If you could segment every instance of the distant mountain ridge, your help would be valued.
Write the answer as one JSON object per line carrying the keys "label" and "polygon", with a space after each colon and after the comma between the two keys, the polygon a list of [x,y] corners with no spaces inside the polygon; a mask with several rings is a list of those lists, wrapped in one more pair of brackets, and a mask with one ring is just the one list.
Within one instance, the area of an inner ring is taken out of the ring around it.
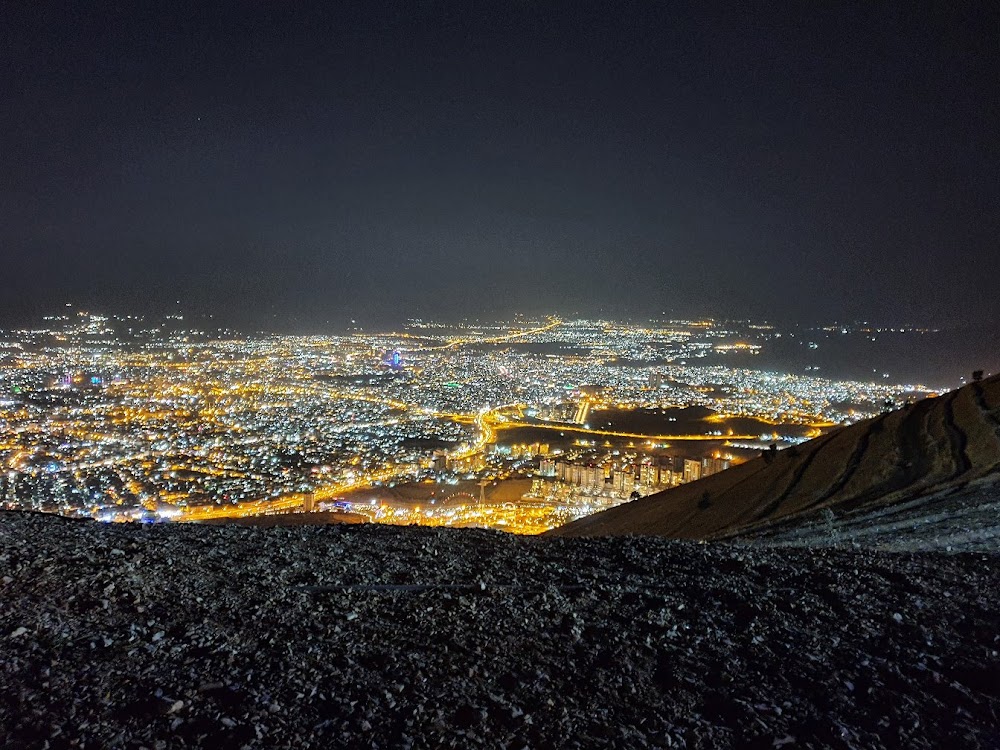
{"label": "distant mountain ridge", "polygon": [[[752,538],[791,543],[798,537],[816,542],[824,535],[842,541],[872,539],[864,518],[877,519],[897,536],[931,518],[937,521],[935,540],[975,539],[977,544],[1000,542],[1000,430],[1000,376],[993,377],[829,433],[771,457],[758,458],[711,477],[622,505],[548,532],[554,536],[579,536],[640,534],[704,540]],[[968,528],[948,527],[949,518],[965,518]],[[892,516],[897,511],[909,519],[908,524]],[[917,548],[940,546],[927,541]],[[803,528],[814,532],[803,536]]]}

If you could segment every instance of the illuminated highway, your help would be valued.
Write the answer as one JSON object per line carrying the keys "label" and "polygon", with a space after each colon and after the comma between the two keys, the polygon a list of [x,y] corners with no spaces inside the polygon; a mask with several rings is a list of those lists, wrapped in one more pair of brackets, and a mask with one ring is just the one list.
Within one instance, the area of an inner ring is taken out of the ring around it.
{"label": "illuminated highway", "polygon": [[551,430],[565,432],[581,433],[600,436],[629,438],[658,441],[709,441],[732,440],[750,440],[757,439],[760,435],[740,435],[684,434],[662,435],[594,429],[579,425],[560,423],[550,423],[527,421],[505,421],[498,427],[502,429],[527,428]]}
{"label": "illuminated highway", "polygon": [[[272,499],[260,499],[228,506],[196,506],[181,509],[175,520],[181,521],[201,521],[213,519],[262,515],[301,509],[307,500],[308,493],[295,493]],[[510,407],[506,406],[493,410],[483,410],[475,415],[434,415],[463,420],[473,420],[478,430],[478,436],[474,443],[466,448],[460,447],[450,454],[453,459],[466,459],[482,454],[495,437],[493,425],[497,412]],[[370,487],[399,478],[398,472],[388,468],[363,474],[349,481],[319,487],[312,494],[313,501],[318,502],[339,497],[348,492]],[[399,404],[395,408],[409,408],[404,404]]]}

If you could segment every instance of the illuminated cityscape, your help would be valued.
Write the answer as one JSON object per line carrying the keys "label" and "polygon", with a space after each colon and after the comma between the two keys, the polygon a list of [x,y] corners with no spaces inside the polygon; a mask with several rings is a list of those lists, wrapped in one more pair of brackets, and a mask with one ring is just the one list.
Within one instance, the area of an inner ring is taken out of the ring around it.
{"label": "illuminated cityscape", "polygon": [[[532,534],[628,500],[723,470],[774,444],[780,448],[814,437],[830,427],[876,415],[888,405],[940,391],[927,385],[826,379],[814,372],[791,374],[756,369],[753,360],[783,332],[765,324],[704,321],[652,321],[640,325],[604,320],[549,319],[451,325],[411,319],[400,331],[353,331],[333,336],[243,335],[192,324],[179,314],[157,320],[125,316],[112,317],[70,310],[34,329],[4,331],[0,340],[0,503],[4,508],[36,510],[110,520],[197,521],[309,511],[380,523],[490,527]],[[821,335],[867,335],[841,326],[815,329]]]}
{"label": "illuminated cityscape", "polygon": [[997,40],[1000,3],[346,2],[3,3],[0,102],[0,749],[542,748],[911,748],[1000,749],[1000,251]]}

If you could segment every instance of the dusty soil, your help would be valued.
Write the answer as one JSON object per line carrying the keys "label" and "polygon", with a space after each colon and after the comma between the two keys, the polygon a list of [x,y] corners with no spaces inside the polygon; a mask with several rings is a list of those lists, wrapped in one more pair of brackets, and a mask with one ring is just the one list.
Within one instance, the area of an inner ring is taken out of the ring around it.
{"label": "dusty soil", "polygon": [[995,748],[1000,746],[1000,593],[997,555],[892,554],[858,550],[745,547],[630,537],[597,539],[521,538],[494,532],[364,526],[291,528],[107,525],[34,515],[0,514],[0,745],[7,747],[289,747],[686,747]]}

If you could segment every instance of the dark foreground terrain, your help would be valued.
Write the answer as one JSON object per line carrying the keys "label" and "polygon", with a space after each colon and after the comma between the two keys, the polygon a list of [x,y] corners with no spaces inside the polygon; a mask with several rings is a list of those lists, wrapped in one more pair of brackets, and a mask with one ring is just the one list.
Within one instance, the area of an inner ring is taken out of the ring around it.
{"label": "dark foreground terrain", "polygon": [[1000,597],[998,557],[986,554],[909,554],[705,545],[654,538],[521,538],[488,532],[358,526],[265,529],[228,527],[108,525],[8,513],[0,515],[0,746],[7,747],[689,747],[1000,747]]}

